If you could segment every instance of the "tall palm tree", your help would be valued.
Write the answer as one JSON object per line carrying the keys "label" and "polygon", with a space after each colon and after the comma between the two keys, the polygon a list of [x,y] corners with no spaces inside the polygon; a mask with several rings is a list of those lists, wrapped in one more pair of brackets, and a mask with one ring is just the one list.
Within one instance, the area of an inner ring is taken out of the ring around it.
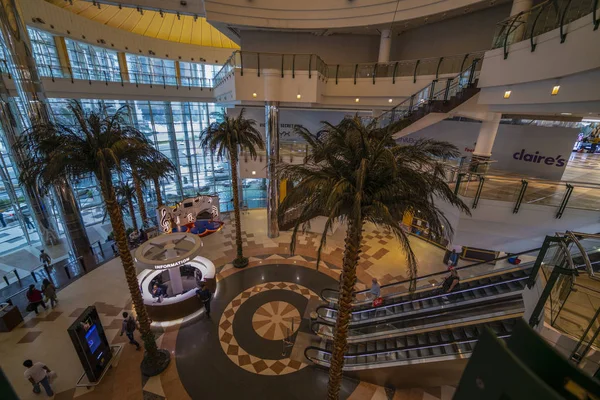
{"label": "tall palm tree", "polygon": [[231,174],[235,223],[237,256],[233,263],[235,267],[242,268],[248,265],[248,259],[243,256],[238,186],[238,164],[240,151],[248,153],[252,159],[256,159],[257,155],[257,148],[263,150],[265,146],[263,139],[260,133],[256,128],[256,121],[252,119],[248,119],[244,118],[244,108],[237,117],[230,117],[224,113],[217,116],[217,121],[212,123],[205,129],[201,133],[200,138],[203,149],[217,155],[217,159],[221,160],[228,154],[231,168]]}
{"label": "tall palm tree", "polygon": [[134,166],[132,166],[131,174],[134,187],[135,194],[140,213],[140,216],[142,220],[142,227],[147,223],[148,218],[145,203],[143,189],[145,187],[145,183],[141,177],[139,170]]}
{"label": "tall palm tree", "polygon": [[317,266],[329,231],[335,222],[347,222],[347,227],[337,317],[329,376],[328,399],[333,400],[338,398],[342,377],[344,358],[347,348],[347,334],[354,288],[357,280],[356,268],[359,261],[363,230],[366,223],[371,223],[393,232],[406,253],[409,278],[414,279],[417,275],[417,262],[406,233],[401,226],[403,215],[408,212],[419,212],[420,217],[428,221],[432,232],[441,236],[451,234],[452,229],[443,213],[436,205],[445,201],[465,212],[469,212],[468,207],[456,196],[443,179],[444,166],[438,159],[457,157],[459,153],[456,147],[448,143],[430,140],[419,140],[412,146],[398,146],[391,136],[404,125],[403,121],[379,129],[377,120],[365,125],[358,117],[344,119],[337,125],[326,124],[322,131],[314,135],[302,128],[297,131],[308,143],[312,150],[305,165],[278,165],[278,173],[281,178],[296,182],[296,186],[285,197],[280,207],[280,217],[293,210],[295,218],[290,251],[295,249],[296,237],[300,228],[305,229],[312,218],[321,215],[327,218],[321,238],[317,256]]}
{"label": "tall palm tree", "polygon": [[69,114],[74,117],[74,123],[53,122],[34,125],[22,135],[20,145],[32,160],[31,168],[25,175],[36,177],[39,185],[46,188],[64,178],[74,179],[93,174],[98,180],[111,222],[128,286],[137,315],[146,352],[141,367],[145,375],[157,375],[167,367],[171,356],[167,351],[158,349],[150,325],[150,321],[140,292],[133,260],[128,244],[122,213],[118,203],[112,178],[115,171],[122,171],[124,161],[127,156],[148,157],[154,150],[143,134],[126,123],[128,117],[125,107],[121,108],[111,115],[103,105],[97,111],[85,112],[80,103],[72,101],[69,105]]}
{"label": "tall palm tree", "polygon": [[136,232],[138,229],[137,220],[135,215],[134,202],[137,202],[136,195],[136,191],[134,187],[127,181],[125,182],[119,182],[115,187],[115,193],[118,199],[123,200],[127,205],[129,210],[129,214],[132,221],[132,227]]}
{"label": "tall palm tree", "polygon": [[157,200],[157,207],[164,205],[160,188],[160,179],[167,178],[178,173],[178,172],[175,166],[166,156],[161,153],[156,153],[149,157],[137,161],[136,166],[142,180],[148,180],[152,181],[155,188]]}

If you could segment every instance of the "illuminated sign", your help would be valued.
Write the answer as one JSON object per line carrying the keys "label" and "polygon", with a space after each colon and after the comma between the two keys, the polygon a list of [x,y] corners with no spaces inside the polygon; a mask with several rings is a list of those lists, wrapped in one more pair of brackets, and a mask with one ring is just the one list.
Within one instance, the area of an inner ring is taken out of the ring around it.
{"label": "illuminated sign", "polygon": [[183,259],[175,262],[163,264],[156,265],[155,264],[154,269],[159,270],[168,269],[178,267],[183,265],[190,261],[190,257],[187,257]]}

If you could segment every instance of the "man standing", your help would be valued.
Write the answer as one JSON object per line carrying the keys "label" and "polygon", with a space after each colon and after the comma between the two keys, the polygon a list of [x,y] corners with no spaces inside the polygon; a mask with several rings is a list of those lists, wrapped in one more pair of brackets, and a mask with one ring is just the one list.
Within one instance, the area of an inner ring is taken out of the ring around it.
{"label": "man standing", "polygon": [[37,394],[41,393],[40,385],[43,386],[48,397],[54,396],[54,393],[51,387],[49,382],[48,375],[51,371],[46,365],[40,362],[33,363],[32,360],[27,359],[29,360],[25,360],[23,364],[27,369],[24,373],[24,376],[32,383],[33,387],[33,392]]}
{"label": "man standing", "polygon": [[47,266],[49,266],[51,262],[51,257],[46,253],[45,252],[43,248],[40,252],[40,254],[39,258],[42,263]]}
{"label": "man standing", "polygon": [[137,323],[133,316],[129,316],[127,312],[123,312],[122,315],[124,319],[122,323],[122,329],[120,335],[121,337],[125,331],[130,343],[136,346],[136,350],[140,350],[141,346],[134,338],[134,333],[137,327]]}
{"label": "man standing", "polygon": [[369,291],[369,294],[372,299],[376,299],[380,297],[380,284],[379,284],[377,279],[373,277],[372,281],[372,285]]}
{"label": "man standing", "polygon": [[197,290],[197,293],[200,299],[203,303],[205,308],[207,317],[210,318],[210,303],[212,298],[212,294],[205,283],[203,283],[200,290]]}

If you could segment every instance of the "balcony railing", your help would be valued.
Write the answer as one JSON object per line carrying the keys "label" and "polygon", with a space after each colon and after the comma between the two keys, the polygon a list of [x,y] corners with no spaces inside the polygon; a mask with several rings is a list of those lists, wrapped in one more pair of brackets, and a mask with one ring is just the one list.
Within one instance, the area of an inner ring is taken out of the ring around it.
{"label": "balcony railing", "polygon": [[564,25],[590,14],[593,24],[593,29],[597,30],[600,24],[600,19],[598,15],[599,0],[548,0],[530,9],[529,11],[520,13],[498,23],[497,26],[492,48],[504,48],[504,58],[508,58],[508,46],[521,41],[530,40],[531,51],[535,51],[536,46],[535,37],[558,28],[560,29],[560,37],[561,43],[565,41],[567,36]]}
{"label": "balcony railing", "polygon": [[286,54],[264,53],[241,51],[235,51],[215,77],[215,84],[219,85],[233,69],[239,69],[241,77],[250,70],[259,76],[267,69],[280,72],[282,77],[287,76],[295,77],[297,71],[308,71],[309,79],[313,76],[312,71],[316,72],[323,78],[335,80],[336,85],[342,79],[353,79],[355,85],[358,79],[370,78],[374,84],[379,78],[391,78],[394,85],[397,77],[412,77],[415,83],[417,76],[431,75],[437,78],[441,75],[461,72],[475,60],[483,57],[483,51],[451,56],[399,61],[383,63],[327,64],[318,56],[313,54]]}

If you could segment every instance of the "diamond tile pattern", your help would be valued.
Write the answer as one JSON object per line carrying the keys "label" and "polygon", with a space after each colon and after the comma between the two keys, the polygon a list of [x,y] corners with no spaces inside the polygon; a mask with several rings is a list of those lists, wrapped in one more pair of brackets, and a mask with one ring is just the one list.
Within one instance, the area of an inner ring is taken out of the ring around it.
{"label": "diamond tile pattern", "polygon": [[[306,366],[307,364],[292,360],[288,357],[277,360],[263,359],[249,354],[236,342],[233,330],[233,322],[235,314],[242,304],[255,295],[270,290],[288,290],[302,295],[308,300],[319,300],[318,295],[311,290],[296,283],[280,282],[268,282],[247,289],[241,293],[228,304],[219,321],[219,338],[222,349],[232,362],[239,366],[247,371],[261,375],[283,375],[298,371]],[[266,305],[265,308],[270,314],[274,314],[282,312],[288,312],[287,303],[281,302],[281,304],[273,305]],[[268,335],[275,334],[274,331]],[[272,324],[273,327],[277,326]]]}

